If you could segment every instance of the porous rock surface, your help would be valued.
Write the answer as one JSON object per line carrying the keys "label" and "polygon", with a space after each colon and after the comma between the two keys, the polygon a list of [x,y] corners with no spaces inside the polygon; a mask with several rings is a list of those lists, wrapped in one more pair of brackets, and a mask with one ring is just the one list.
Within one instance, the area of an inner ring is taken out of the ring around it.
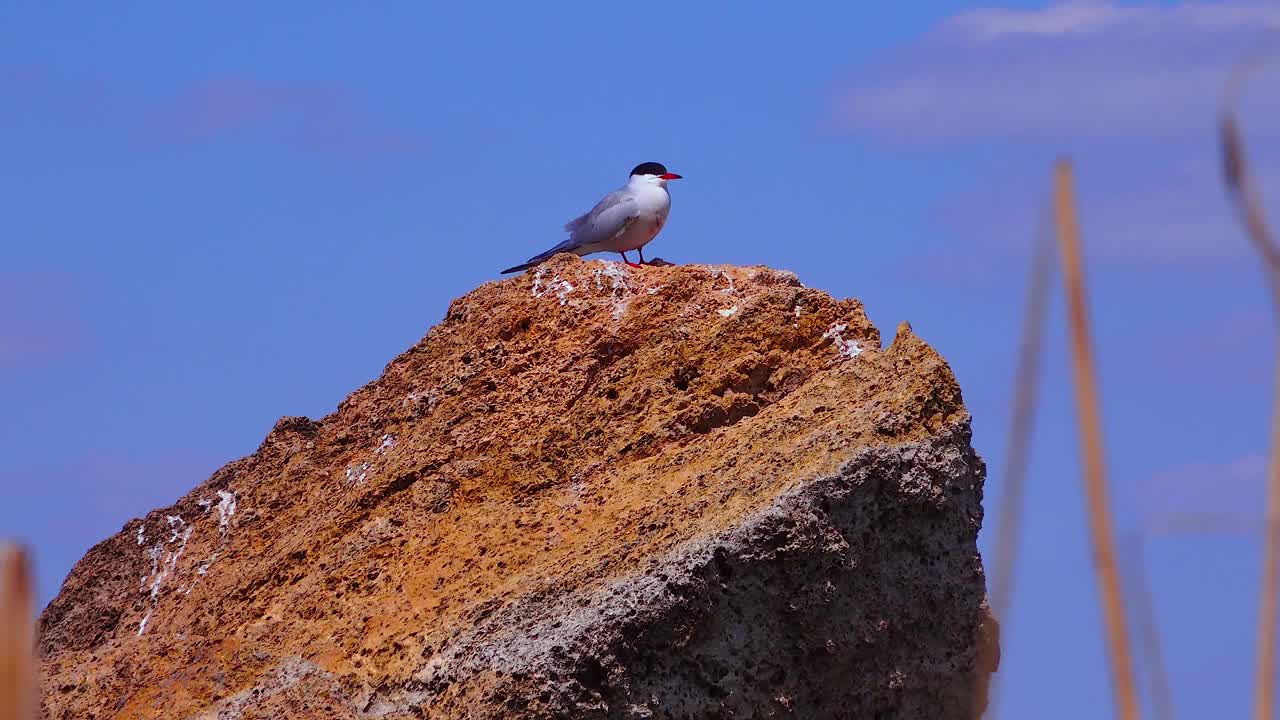
{"label": "porous rock surface", "polygon": [[886,350],[857,300],[835,300],[789,274],[763,267],[677,266],[634,268],[564,255],[520,277],[486,284],[451,304],[444,320],[324,419],[282,418],[253,455],[228,464],[169,508],[154,511],[88,551],[40,619],[44,713],[47,718],[962,718],[982,697],[997,654],[977,548],[984,466],[970,446],[969,420],[956,381],[943,359],[903,324]]}

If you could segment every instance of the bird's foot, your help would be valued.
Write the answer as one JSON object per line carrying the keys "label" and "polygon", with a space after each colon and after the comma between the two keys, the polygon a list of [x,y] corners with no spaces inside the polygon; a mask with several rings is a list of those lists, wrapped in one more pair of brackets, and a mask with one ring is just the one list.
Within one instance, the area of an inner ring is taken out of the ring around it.
{"label": "bird's foot", "polygon": [[632,262],[628,260],[624,261],[627,266],[633,268],[641,268],[645,266],[643,265]]}
{"label": "bird's foot", "polygon": [[644,265],[651,267],[662,267],[671,266],[675,264],[664,260],[660,258],[653,258],[653,259],[645,261]]}

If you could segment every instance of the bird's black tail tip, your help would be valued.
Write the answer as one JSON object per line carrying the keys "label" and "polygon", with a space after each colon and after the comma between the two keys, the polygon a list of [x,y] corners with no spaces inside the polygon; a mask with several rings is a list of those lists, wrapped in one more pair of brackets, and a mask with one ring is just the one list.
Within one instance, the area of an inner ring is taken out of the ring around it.
{"label": "bird's black tail tip", "polygon": [[509,274],[522,271],[527,269],[533,265],[527,263],[505,269],[500,272],[500,274]]}

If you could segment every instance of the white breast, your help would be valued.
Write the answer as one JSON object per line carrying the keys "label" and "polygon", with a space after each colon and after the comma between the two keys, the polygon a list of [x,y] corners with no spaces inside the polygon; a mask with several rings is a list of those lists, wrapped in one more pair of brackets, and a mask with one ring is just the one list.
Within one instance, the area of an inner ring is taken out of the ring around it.
{"label": "white breast", "polygon": [[636,221],[620,236],[614,240],[614,249],[618,251],[630,251],[642,247],[654,238],[662,228],[665,223],[670,208],[670,198],[665,188],[654,186],[638,188],[634,194]]}
{"label": "white breast", "polygon": [[656,185],[643,185],[635,189],[635,198],[640,219],[651,221],[659,219],[665,220],[670,207],[670,196],[666,188]]}

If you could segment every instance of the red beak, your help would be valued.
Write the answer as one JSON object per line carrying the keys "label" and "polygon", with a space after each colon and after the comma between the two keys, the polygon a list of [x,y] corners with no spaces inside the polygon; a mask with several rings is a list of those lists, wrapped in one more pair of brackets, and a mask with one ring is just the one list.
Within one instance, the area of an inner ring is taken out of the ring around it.
{"label": "red beak", "polygon": [[682,176],[677,174],[669,172],[659,176],[660,179],[667,180],[682,179]]}

